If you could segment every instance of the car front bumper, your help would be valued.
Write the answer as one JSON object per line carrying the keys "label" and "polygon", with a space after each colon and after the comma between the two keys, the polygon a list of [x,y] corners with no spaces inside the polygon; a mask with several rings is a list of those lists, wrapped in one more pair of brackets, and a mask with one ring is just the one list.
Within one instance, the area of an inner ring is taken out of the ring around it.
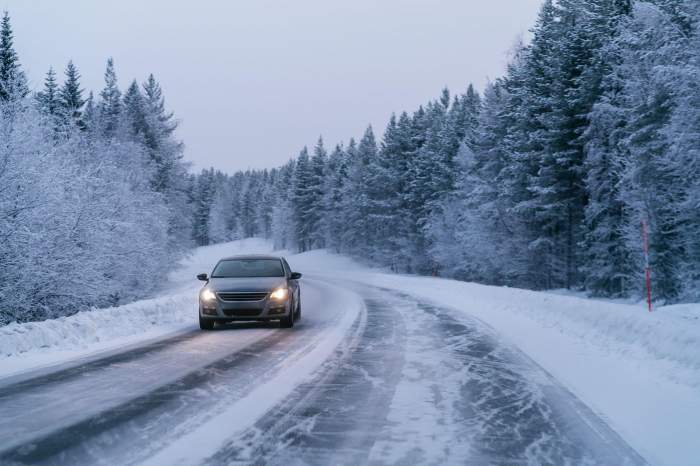
{"label": "car front bumper", "polygon": [[217,298],[216,302],[206,303],[200,301],[199,306],[199,314],[204,319],[209,319],[219,321],[226,321],[277,320],[289,316],[291,311],[290,298],[283,301],[275,301],[268,297],[259,301],[249,301],[227,302]]}

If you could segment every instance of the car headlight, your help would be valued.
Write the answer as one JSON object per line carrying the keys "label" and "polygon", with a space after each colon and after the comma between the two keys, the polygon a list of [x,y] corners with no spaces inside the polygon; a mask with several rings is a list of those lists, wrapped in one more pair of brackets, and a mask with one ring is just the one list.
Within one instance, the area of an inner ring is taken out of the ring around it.
{"label": "car headlight", "polygon": [[287,288],[278,288],[272,292],[270,296],[272,299],[281,301],[286,299],[288,295],[288,291]]}
{"label": "car headlight", "polygon": [[213,293],[211,289],[207,288],[206,288],[201,291],[200,296],[201,300],[207,302],[211,302],[216,300],[216,296],[214,292]]}

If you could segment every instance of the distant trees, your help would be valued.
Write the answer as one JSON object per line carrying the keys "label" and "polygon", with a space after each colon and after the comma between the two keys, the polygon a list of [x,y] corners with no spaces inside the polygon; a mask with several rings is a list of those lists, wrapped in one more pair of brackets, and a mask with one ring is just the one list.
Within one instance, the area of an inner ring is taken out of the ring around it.
{"label": "distant trees", "polygon": [[[598,296],[639,296],[642,284],[641,220],[649,223],[654,287],[658,298],[669,300],[700,298],[700,110],[700,8],[692,0],[546,0],[533,31],[532,43],[517,48],[505,76],[489,84],[481,97],[471,86],[453,99],[447,90],[414,112],[391,117],[379,144],[369,128],[358,144],[338,145],[328,157],[320,140],[311,157],[305,148],[297,159],[278,170],[240,173],[224,179],[229,198],[244,197],[253,190],[272,204],[270,232],[255,227],[252,234],[273,237],[276,246],[301,251],[322,246],[400,271],[450,276],[465,280],[541,289],[563,287],[585,289]],[[244,211],[234,207],[234,217],[245,219]]]}

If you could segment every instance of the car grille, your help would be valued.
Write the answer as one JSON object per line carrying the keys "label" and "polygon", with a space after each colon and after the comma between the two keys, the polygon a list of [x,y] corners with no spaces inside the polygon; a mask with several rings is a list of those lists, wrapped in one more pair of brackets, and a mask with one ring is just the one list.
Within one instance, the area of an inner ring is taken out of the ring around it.
{"label": "car grille", "polygon": [[218,292],[218,296],[222,301],[229,302],[246,302],[261,301],[267,296],[267,292]]}
{"label": "car grille", "polygon": [[258,316],[262,313],[260,309],[238,309],[234,310],[224,310],[224,315],[228,317],[253,317]]}

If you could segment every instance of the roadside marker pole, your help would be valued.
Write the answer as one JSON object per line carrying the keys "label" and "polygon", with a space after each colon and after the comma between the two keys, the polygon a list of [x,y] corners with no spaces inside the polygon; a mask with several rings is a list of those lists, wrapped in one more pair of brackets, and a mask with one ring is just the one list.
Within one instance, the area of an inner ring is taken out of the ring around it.
{"label": "roadside marker pole", "polygon": [[651,280],[651,270],[649,258],[649,250],[648,227],[646,219],[642,219],[642,227],[643,245],[645,260],[645,275],[646,287],[648,310],[650,312],[652,312],[652,303]]}

